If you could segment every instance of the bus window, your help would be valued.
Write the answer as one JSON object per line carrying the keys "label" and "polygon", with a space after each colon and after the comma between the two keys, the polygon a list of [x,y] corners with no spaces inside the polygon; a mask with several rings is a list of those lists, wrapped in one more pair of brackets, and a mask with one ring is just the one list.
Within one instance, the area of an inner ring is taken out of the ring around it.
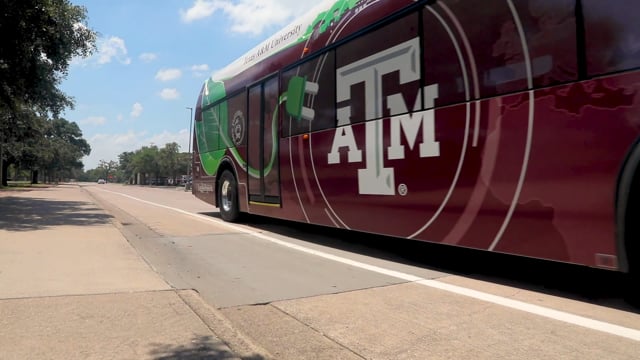
{"label": "bus window", "polygon": [[424,31],[423,40],[423,48],[424,78],[426,84],[438,84],[439,91],[439,95],[435,102],[438,106],[467,101],[464,81],[465,79],[463,71],[467,71],[466,66],[463,70],[459,52],[460,46],[456,47],[454,41],[451,41],[450,34],[447,27],[443,25],[441,14],[435,11],[435,7],[428,7],[423,10],[423,27]]}
{"label": "bus window", "polygon": [[262,153],[262,161],[264,188],[264,196],[269,197],[276,197],[280,195],[278,164],[278,138],[279,119],[277,115],[278,102],[279,98],[279,86],[278,77],[273,77],[263,83],[263,124],[262,136],[263,140]]}
{"label": "bus window", "polygon": [[534,87],[540,87],[577,80],[578,75],[576,39],[575,0],[531,0],[514,2],[514,6],[519,15],[519,19],[523,26],[523,31],[530,56]]}
{"label": "bus window", "polygon": [[[533,88],[571,81],[577,79],[577,60],[574,0],[526,0],[513,2],[515,16],[507,1],[501,0],[470,0],[462,2],[455,0],[443,0],[423,10],[425,77],[428,83],[439,83],[439,98],[435,101],[438,106],[460,101],[464,98],[475,99],[524,90],[528,88],[526,55],[529,54]],[[520,34],[525,36],[524,42]]]}
{"label": "bus window", "polygon": [[246,101],[247,101],[245,92],[241,92],[240,94],[230,97],[227,103],[228,110],[227,117],[228,120],[227,137],[231,142],[228,146],[242,146],[246,145],[247,136],[246,131],[247,126],[246,121]]}
{"label": "bus window", "polygon": [[[248,92],[248,140],[248,151],[247,155],[248,159],[248,167],[255,169],[261,169],[261,145],[262,101],[262,84],[258,84],[250,88]],[[261,193],[261,182],[249,181],[249,192],[253,194],[257,194]]]}
{"label": "bus window", "polygon": [[330,51],[314,59],[283,73],[281,79],[281,88],[287,92],[287,103],[281,104],[282,122],[282,136],[289,136],[332,128],[336,126],[335,113],[335,63],[334,52]]}
{"label": "bus window", "polygon": [[224,147],[220,142],[220,122],[219,105],[216,105],[202,112],[202,117],[203,121],[201,122],[202,130],[199,131],[200,137],[198,143],[200,147],[200,152],[208,152],[223,149]]}
{"label": "bus window", "polygon": [[[422,99],[418,96],[421,85],[419,51],[418,18],[417,14],[412,14],[347,43],[337,49],[336,58],[337,100],[338,126],[400,114],[397,109],[405,112],[422,107]],[[401,95],[407,105],[406,107],[389,106],[388,98]],[[367,77],[366,68],[380,75]]]}
{"label": "bus window", "polygon": [[593,0],[582,0],[585,25],[587,68],[588,75],[595,76],[611,72],[626,70],[640,66],[640,23],[636,17],[640,9],[640,2],[628,0],[609,1]]}

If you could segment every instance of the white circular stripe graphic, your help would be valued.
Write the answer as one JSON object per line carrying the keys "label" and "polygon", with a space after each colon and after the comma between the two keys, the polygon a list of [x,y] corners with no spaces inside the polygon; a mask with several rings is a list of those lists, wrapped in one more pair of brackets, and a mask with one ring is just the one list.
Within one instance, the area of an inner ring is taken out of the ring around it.
{"label": "white circular stripe graphic", "polygon": [[[317,185],[320,193],[327,207],[324,211],[331,214],[336,218],[330,220],[335,223],[335,219],[346,229],[351,229],[340,217],[335,211],[328,200],[324,192],[319,180],[314,160],[314,156],[312,144],[312,136],[309,136],[309,149],[311,156],[311,161],[312,169],[315,179]],[[345,28],[360,12],[358,12],[353,16],[349,18],[345,21],[344,19],[338,24],[336,25],[337,29],[329,38],[325,46],[333,42],[337,38],[341,35]],[[378,2],[377,0],[366,4],[367,7]],[[321,69],[314,75],[319,76]],[[313,81],[317,81],[316,77]],[[324,61],[322,65],[324,67]]]}
{"label": "white circular stripe graphic", "polygon": [[[289,157],[291,173],[295,191],[298,202],[307,223],[310,223],[310,220],[308,216],[303,202],[300,193],[297,182],[293,160],[293,153],[292,142],[293,142],[291,134],[292,129],[291,126],[291,119],[289,122],[289,135],[288,139],[289,147]],[[300,55],[299,59],[302,59],[306,53],[304,49],[308,49],[308,45],[312,38],[310,35],[304,45],[302,53]],[[297,74],[299,76],[299,68]]]}
{"label": "white circular stripe graphic", "polygon": [[498,113],[499,109],[502,104],[501,98],[496,98],[492,101],[498,103],[494,105],[488,104],[488,122],[486,130],[487,138],[485,145],[482,149],[482,164],[478,176],[479,180],[465,204],[464,210],[451,230],[443,239],[441,243],[450,244],[458,244],[476,219],[486,195],[489,190],[493,175],[497,166],[497,156],[499,152],[502,121],[502,117]]}
{"label": "white circular stripe graphic", "polygon": [[520,176],[512,202],[503,223],[494,240],[488,249],[489,251],[493,251],[501,239],[512,217],[520,197],[527,171],[532,144],[535,100],[533,89],[532,68],[528,46],[524,33],[523,27],[512,0],[506,0],[509,6],[520,37],[523,50],[527,75],[527,81],[529,97],[529,117],[527,133],[527,139]]}
{"label": "white circular stripe graphic", "polygon": [[[459,20],[446,4],[442,2],[438,2],[438,5],[444,10],[455,26],[461,38],[468,56],[473,82],[474,99],[479,99],[480,95],[477,66],[474,55],[467,36]],[[474,132],[472,144],[473,148],[478,146],[480,127],[480,109],[481,103],[477,101],[475,102],[476,108],[474,119]]]}
{"label": "white circular stripe graphic", "polygon": [[[327,205],[328,208],[324,208],[325,212],[329,218],[337,228],[341,227],[337,224],[336,220],[346,229],[350,229],[348,225],[338,216],[329,203],[320,185],[319,180],[316,169],[313,150],[313,138],[312,133],[310,130],[308,141],[312,170],[316,183],[323,199]],[[325,65],[326,61],[328,55],[324,55],[322,61],[319,61],[314,70],[314,82],[318,82],[320,74]],[[315,95],[311,101],[312,109],[315,99]],[[336,33],[339,34],[342,30]],[[334,58],[336,57],[334,54]]]}
{"label": "white circular stripe graphic", "polygon": [[[289,136],[289,156],[290,166],[294,187],[299,204],[307,223],[311,222],[306,212],[305,207],[300,194],[298,187],[295,173],[295,169],[293,163],[292,139],[292,136]],[[291,134],[291,126],[289,126],[289,134]]]}
{"label": "white circular stripe graphic", "polygon": [[[433,223],[443,210],[448,202],[454,191],[460,176],[465,159],[469,141],[470,109],[470,99],[469,78],[467,73],[466,64],[462,51],[452,31],[440,15],[435,12],[431,7],[425,7],[436,16],[449,35],[457,53],[462,70],[465,92],[466,109],[465,132],[461,154],[455,176],[445,198],[436,212],[427,223],[408,237],[412,238],[418,235],[426,229]],[[309,146],[311,154],[312,167],[318,188],[330,212],[347,230],[351,228],[340,218],[331,205],[325,194],[318,178],[313,155],[312,136],[309,136]],[[345,22],[338,25],[339,28],[329,40],[336,38],[341,34],[344,29],[356,16],[350,18]],[[379,2],[375,1],[366,5],[369,5]],[[319,74],[319,70],[315,75]]]}
{"label": "white circular stripe graphic", "polygon": [[465,125],[465,132],[461,154],[456,173],[448,192],[442,202],[440,206],[428,222],[407,238],[414,238],[431,226],[444,209],[453,193],[455,189],[460,176],[465,159],[469,140],[470,110],[470,98],[469,81],[465,61],[459,44],[455,38],[453,32],[441,16],[430,7],[426,7],[441,23],[449,35],[458,55],[460,64],[462,69],[465,88],[466,116]]}

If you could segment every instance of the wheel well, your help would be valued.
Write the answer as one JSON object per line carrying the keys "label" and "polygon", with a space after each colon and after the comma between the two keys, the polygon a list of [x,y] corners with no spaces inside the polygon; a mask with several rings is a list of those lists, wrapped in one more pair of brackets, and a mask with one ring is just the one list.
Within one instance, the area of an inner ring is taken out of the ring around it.
{"label": "wheel well", "polygon": [[616,199],[616,211],[619,255],[619,265],[621,270],[631,273],[640,274],[640,222],[638,218],[640,214],[640,145],[636,144],[626,161],[618,183],[618,189]]}
{"label": "wheel well", "polygon": [[634,174],[627,201],[627,209],[625,215],[625,244],[627,256],[629,272],[638,273],[640,270],[640,222],[638,218],[640,214],[640,168],[637,168]]}
{"label": "wheel well", "polygon": [[221,174],[226,170],[230,171],[236,179],[237,181],[237,176],[234,172],[233,167],[229,161],[223,161],[220,165],[216,173],[215,193],[214,194],[216,207],[219,207],[219,200],[220,200],[218,196],[219,192],[220,178]]}

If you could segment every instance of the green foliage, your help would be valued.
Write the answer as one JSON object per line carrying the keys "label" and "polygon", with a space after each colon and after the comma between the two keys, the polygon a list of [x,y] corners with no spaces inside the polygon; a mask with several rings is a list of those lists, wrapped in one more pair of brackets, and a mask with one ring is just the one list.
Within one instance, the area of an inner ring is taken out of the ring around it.
{"label": "green foliage", "polygon": [[150,146],[143,146],[140,150],[136,151],[133,160],[133,164],[135,171],[144,175],[145,175],[145,179],[143,179],[143,183],[145,183],[147,174],[152,176],[152,178],[156,178],[160,176],[159,153],[158,146],[152,145]]}
{"label": "green foliage", "polygon": [[172,143],[166,144],[164,148],[160,150],[159,155],[159,161],[162,173],[167,177],[171,178],[175,180],[180,174],[186,174],[188,163],[184,162],[183,158],[179,152],[180,148],[176,142]]}
{"label": "green foliage", "polygon": [[40,149],[42,150],[39,154],[38,161],[38,167],[47,171],[50,176],[57,177],[77,177],[73,169],[80,169],[84,166],[81,161],[82,157],[89,155],[91,150],[89,145],[86,140],[82,138],[82,133],[77,124],[61,118],[57,118],[46,122],[48,126]]}
{"label": "green foliage", "polygon": [[95,182],[100,178],[103,176],[103,169],[97,168],[95,169],[91,169],[86,171],[79,175],[77,179],[80,181],[87,182]]}
{"label": "green foliage", "polygon": [[115,161],[110,161],[100,160],[100,163],[97,169],[98,171],[98,177],[96,180],[101,178],[111,182],[115,180],[116,172],[118,168],[118,163]]}
{"label": "green foliage", "polygon": [[133,181],[135,173],[135,168],[133,165],[133,160],[134,152],[124,152],[119,155],[119,167],[118,169],[120,174],[120,178],[124,181],[130,182]]}
{"label": "green foliage", "polygon": [[100,178],[108,179],[112,182],[128,182],[135,183],[138,179],[137,175],[140,175],[140,183],[145,184],[154,182],[161,183],[170,179],[173,184],[177,184],[181,175],[187,174],[190,165],[191,157],[189,153],[180,153],[180,146],[174,142],[172,143],[167,143],[163,148],[159,148],[155,145],[145,146],[134,151],[126,152],[121,153],[118,157],[119,161],[109,161],[101,160],[98,168],[87,171],[84,175],[79,178],[83,181],[95,181]]}
{"label": "green foliage", "polygon": [[62,79],[66,76],[70,62],[74,56],[89,56],[95,49],[96,33],[88,28],[86,21],[87,14],[84,7],[73,5],[69,0],[0,0],[0,65],[0,102],[5,110],[12,111],[23,105],[42,114],[46,113],[59,114],[64,108],[72,106],[72,101],[58,87]]}
{"label": "green foliage", "polygon": [[89,154],[90,148],[75,125],[57,118],[64,109],[73,107],[73,100],[59,89],[60,82],[66,77],[72,57],[90,55],[95,49],[96,33],[86,25],[86,8],[72,4],[67,0],[0,0],[0,76],[0,143],[1,183],[6,185],[8,164],[22,162],[21,166],[42,167],[58,172],[64,171],[73,176],[73,168],[82,167],[78,154]]}

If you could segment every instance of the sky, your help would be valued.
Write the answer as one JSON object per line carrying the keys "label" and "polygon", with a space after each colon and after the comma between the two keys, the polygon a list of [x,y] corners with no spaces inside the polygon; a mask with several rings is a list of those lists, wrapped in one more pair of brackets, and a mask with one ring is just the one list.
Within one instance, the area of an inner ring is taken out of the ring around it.
{"label": "sky", "polygon": [[84,6],[87,10],[87,26],[98,33],[97,50],[91,57],[73,59],[67,76],[60,88],[74,99],[75,107],[65,112],[62,116],[69,121],[77,123],[92,149],[91,154],[83,158],[84,170],[97,168],[101,161],[118,161],[118,154],[152,145],[162,148],[166,143],[177,142],[182,152],[190,151],[190,130],[192,115],[199,92],[205,80],[314,6],[318,1],[306,0],[164,0],[160,1],[140,0],[72,0],[72,4]]}

